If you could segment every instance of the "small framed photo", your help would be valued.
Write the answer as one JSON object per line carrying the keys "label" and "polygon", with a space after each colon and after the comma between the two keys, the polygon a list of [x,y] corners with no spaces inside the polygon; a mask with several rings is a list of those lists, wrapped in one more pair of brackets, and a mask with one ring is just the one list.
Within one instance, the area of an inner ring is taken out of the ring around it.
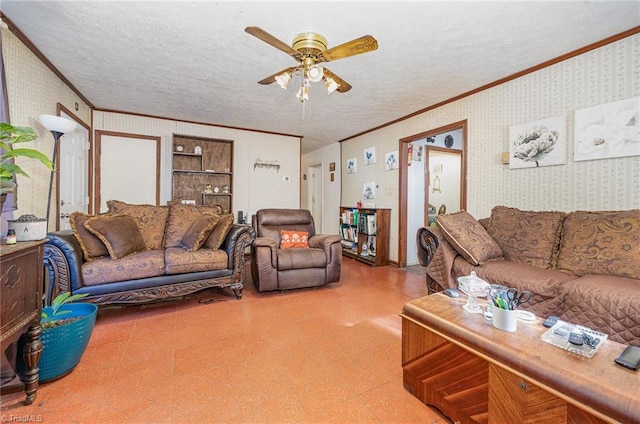
{"label": "small framed photo", "polygon": [[375,148],[376,147],[372,147],[365,149],[363,152],[364,159],[364,163],[365,165],[374,164],[376,163]]}
{"label": "small framed photo", "polygon": [[329,171],[331,172],[335,171],[335,162],[330,162],[329,165]]}
{"label": "small framed photo", "polygon": [[346,173],[349,174],[355,174],[357,171],[357,159],[355,158],[351,158],[353,159],[348,159],[346,162]]}

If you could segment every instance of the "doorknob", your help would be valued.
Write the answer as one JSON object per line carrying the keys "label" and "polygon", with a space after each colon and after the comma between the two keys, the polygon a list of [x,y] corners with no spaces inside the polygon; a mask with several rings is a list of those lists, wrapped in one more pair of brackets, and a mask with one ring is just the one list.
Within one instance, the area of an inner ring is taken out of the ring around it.
{"label": "doorknob", "polygon": [[61,216],[62,219],[67,219],[69,218],[69,214],[67,213],[62,213]]}

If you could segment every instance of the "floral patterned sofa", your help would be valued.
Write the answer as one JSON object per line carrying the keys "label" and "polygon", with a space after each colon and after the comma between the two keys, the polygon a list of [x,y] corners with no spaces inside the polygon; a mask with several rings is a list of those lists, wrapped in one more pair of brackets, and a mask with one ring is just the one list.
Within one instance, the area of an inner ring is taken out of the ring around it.
{"label": "floral patterned sofa", "polygon": [[543,317],[555,315],[566,321],[580,324],[605,333],[614,341],[640,346],[640,210],[620,211],[601,211],[549,212],[527,211],[496,205],[489,216],[479,221],[465,211],[437,217],[437,226],[419,229],[418,245],[425,259],[421,262],[427,266],[427,283],[430,293],[449,287],[457,288],[457,277],[469,275],[473,271],[486,281],[533,292],[532,300],[522,306]]}
{"label": "floral patterned sofa", "polygon": [[241,298],[245,276],[245,251],[255,238],[255,232],[251,226],[234,224],[232,214],[220,215],[215,207],[186,205],[172,201],[165,206],[129,204],[121,201],[109,200],[107,214],[90,216],[80,212],[71,213],[70,220],[72,230],[48,233],[45,247],[45,263],[48,280],[45,303],[49,304],[57,293],[69,291],[75,294],[88,293],[84,300],[99,304],[124,303],[143,303],[182,296],[210,287],[230,288],[237,298]]}

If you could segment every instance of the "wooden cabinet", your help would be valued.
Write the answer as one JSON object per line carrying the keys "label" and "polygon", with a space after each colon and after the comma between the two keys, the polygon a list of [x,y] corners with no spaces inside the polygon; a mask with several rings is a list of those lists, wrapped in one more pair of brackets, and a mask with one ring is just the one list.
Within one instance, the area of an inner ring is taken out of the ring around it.
{"label": "wooden cabinet", "polygon": [[390,209],[340,207],[340,234],[342,238],[343,255],[363,262],[373,266],[379,266],[388,265],[390,218]]}
{"label": "wooden cabinet", "polygon": [[172,199],[199,205],[219,205],[223,213],[230,213],[232,209],[233,169],[233,141],[174,134],[173,138],[172,169]]}
{"label": "wooden cabinet", "polygon": [[[14,245],[0,245],[0,279],[1,325],[0,348],[4,368],[13,361],[11,351],[15,352],[15,345],[20,337],[24,337],[24,348],[22,352],[26,366],[26,372],[20,376],[27,397],[25,403],[30,404],[35,400],[38,384],[38,370],[37,365],[41,355],[42,347],[40,336],[42,329],[40,324],[42,304],[42,292],[44,271],[43,264],[43,247],[45,240],[30,242],[20,242]],[[10,389],[3,385],[2,392]]]}

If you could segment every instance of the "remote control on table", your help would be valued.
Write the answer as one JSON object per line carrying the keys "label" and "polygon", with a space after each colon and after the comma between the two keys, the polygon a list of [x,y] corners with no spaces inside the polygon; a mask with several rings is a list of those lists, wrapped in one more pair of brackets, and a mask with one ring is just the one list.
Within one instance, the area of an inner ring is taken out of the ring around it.
{"label": "remote control on table", "polygon": [[542,325],[548,328],[551,328],[559,319],[559,317],[555,316],[548,316],[542,323]]}

